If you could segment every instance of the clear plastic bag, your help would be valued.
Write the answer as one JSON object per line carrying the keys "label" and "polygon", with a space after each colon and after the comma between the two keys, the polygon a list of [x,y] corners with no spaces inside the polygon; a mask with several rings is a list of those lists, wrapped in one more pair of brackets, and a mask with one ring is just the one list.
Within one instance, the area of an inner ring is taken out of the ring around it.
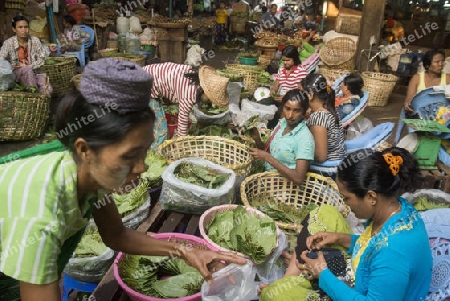
{"label": "clear plastic bag", "polygon": [[134,33],[142,33],[143,30],[142,29],[139,18],[138,18],[134,16],[130,17],[130,31]]}
{"label": "clear plastic bag", "polygon": [[248,301],[253,299],[257,294],[257,287],[254,281],[256,270],[251,262],[247,261],[246,265],[231,264],[216,272],[212,276],[212,282],[210,286],[207,282],[203,283],[201,290],[203,301]]}
{"label": "clear plastic bag", "polygon": [[285,273],[286,269],[284,259],[280,257],[283,251],[288,251],[288,246],[287,237],[283,231],[279,231],[278,238],[278,245],[271,254],[269,258],[263,263],[256,266],[257,271],[256,273],[261,282],[268,284],[273,282],[283,277]]}
{"label": "clear plastic bag", "polygon": [[204,113],[199,109],[197,105],[193,105],[193,112],[195,119],[199,122],[200,122],[208,124],[220,125],[224,125],[228,124],[231,120],[230,111],[228,110],[220,114],[214,115],[209,115]]}
{"label": "clear plastic bag", "polygon": [[[116,254],[112,249],[108,248],[103,254],[97,256],[78,258],[72,257],[64,268],[64,272],[74,279],[81,281],[89,282],[93,283],[97,283],[101,280],[108,270],[113,262]],[[85,230],[91,229],[95,229],[96,227],[95,223],[90,223]]]}
{"label": "clear plastic bag", "polygon": [[10,89],[14,86],[15,82],[15,76],[11,65],[8,61],[0,59],[0,91],[5,91]]}
{"label": "clear plastic bag", "polygon": [[408,192],[403,194],[402,197],[409,201],[411,204],[415,204],[419,199],[419,197],[426,197],[427,200],[432,202],[439,203],[450,203],[450,194],[446,193],[441,190],[437,189],[419,189],[412,193],[408,193]]}
{"label": "clear plastic bag", "polygon": [[373,128],[373,124],[372,123],[369,119],[364,117],[365,118],[359,118],[352,122],[348,128],[347,131],[347,135],[346,139],[348,140],[352,140],[356,138],[361,136],[369,131]]}
{"label": "clear plastic bag", "polygon": [[[184,158],[171,163],[162,175],[163,183],[160,199],[160,203],[163,209],[167,209],[184,213],[189,213],[200,214],[214,206],[228,204],[233,202],[235,194],[234,186],[236,179],[235,173],[231,170],[207,160],[199,158]],[[182,181],[175,176],[174,172],[176,167],[182,163],[189,163],[204,166],[216,170],[221,174],[230,174],[228,179],[219,189],[210,189],[202,187]]]}
{"label": "clear plastic bag", "polygon": [[130,214],[122,218],[123,225],[134,230],[138,228],[139,226],[145,219],[148,216],[151,203],[151,199],[149,197],[137,210]]}

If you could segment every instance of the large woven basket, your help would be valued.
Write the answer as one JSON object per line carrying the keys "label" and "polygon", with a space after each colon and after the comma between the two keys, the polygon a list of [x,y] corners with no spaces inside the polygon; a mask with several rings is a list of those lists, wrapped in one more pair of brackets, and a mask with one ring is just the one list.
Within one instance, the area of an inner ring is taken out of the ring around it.
{"label": "large woven basket", "polygon": [[39,138],[44,132],[49,120],[50,95],[46,94],[11,91],[6,91],[4,92],[0,92],[0,141],[13,141],[30,140]]}
{"label": "large woven basket", "polygon": [[80,85],[82,74],[78,74],[72,77],[71,81],[73,84],[75,88],[75,89],[80,90]]}
{"label": "large woven basket", "polygon": [[343,75],[350,74],[352,71],[349,70],[339,69],[330,68],[325,66],[320,66],[319,73],[323,75],[327,80],[327,81],[331,83]]}
{"label": "large woven basket", "polygon": [[[344,204],[336,183],[331,178],[313,173],[308,173],[304,182],[299,186],[282,176],[277,172],[263,172],[247,177],[241,184],[241,198],[244,205],[251,206],[250,200],[262,196],[268,196],[272,197],[278,201],[287,204],[300,208],[308,204],[314,204],[318,205],[327,204],[332,205],[338,209],[345,218],[350,211],[349,207]],[[291,224],[280,222],[276,222],[279,227],[287,229],[297,229],[298,225]]]}
{"label": "large woven basket", "polygon": [[44,65],[40,69],[49,77],[50,83],[53,89],[53,94],[59,96],[71,91],[73,87],[71,80],[73,76],[77,74],[76,69],[76,65],[77,59],[74,57],[52,57],[51,60],[60,62],[50,65]]}
{"label": "large woven basket", "polygon": [[253,157],[249,154],[249,150],[248,146],[233,140],[215,136],[185,136],[170,140],[166,140],[159,148],[160,153],[166,158],[169,164],[175,161],[183,158],[192,157],[202,158],[211,161],[224,167],[233,170],[237,176],[248,176],[251,171]]}
{"label": "large woven basket", "polygon": [[398,79],[397,76],[390,74],[386,74],[374,72],[368,72],[368,71],[361,74],[364,81],[364,88],[369,94],[368,106],[386,106],[389,98],[395,86]]}
{"label": "large woven basket", "polygon": [[145,55],[141,54],[135,54],[133,55],[137,57],[135,58],[126,57],[120,56],[110,56],[110,58],[112,58],[122,60],[130,61],[135,63],[143,67],[145,66]]}
{"label": "large woven basket", "polygon": [[351,38],[345,37],[337,37],[328,41],[321,49],[319,53],[320,58],[328,67],[336,69],[342,69],[353,70],[355,66],[354,65],[354,58],[357,49],[356,44]]}
{"label": "large woven basket", "polygon": [[[225,205],[215,206],[206,211],[200,216],[199,223],[199,230],[201,235],[205,241],[216,248],[221,251],[231,251],[217,244],[208,237],[207,228],[214,218],[216,213],[220,213],[228,211],[233,211],[238,205],[234,204]],[[265,217],[266,215],[262,212],[256,209],[249,206],[243,206],[249,214],[253,214],[260,217]],[[277,234],[280,235],[280,230],[277,226]],[[242,254],[238,253],[240,256],[246,256]],[[278,245],[278,239],[276,245]]]}
{"label": "large woven basket", "polygon": [[250,65],[232,64],[226,64],[225,66],[226,72],[227,72],[243,76],[244,78],[244,84],[248,89],[251,94],[257,87],[257,82],[258,74],[263,70],[260,66],[254,65],[255,66]]}
{"label": "large woven basket", "polygon": [[[169,242],[181,243],[188,244],[185,248],[196,248],[210,250],[215,251],[219,251],[216,247],[209,243],[205,240],[195,236],[179,233],[159,233],[151,235],[153,238]],[[114,276],[118,283],[128,295],[132,301],[163,301],[169,299],[163,299],[147,296],[140,293],[132,289],[125,283],[123,281],[119,273],[119,266],[124,258],[125,258],[126,254],[120,252],[116,258],[114,262],[113,267]],[[201,301],[201,291],[193,295],[180,298],[170,299],[175,301]]]}

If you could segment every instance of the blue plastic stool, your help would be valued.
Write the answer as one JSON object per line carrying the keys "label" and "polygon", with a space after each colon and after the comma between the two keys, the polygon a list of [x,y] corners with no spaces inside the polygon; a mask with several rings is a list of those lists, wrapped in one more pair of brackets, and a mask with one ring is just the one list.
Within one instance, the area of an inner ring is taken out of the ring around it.
{"label": "blue plastic stool", "polygon": [[82,292],[92,293],[98,285],[98,283],[93,283],[85,282],[73,279],[69,275],[65,274],[64,273],[63,282],[63,295],[62,299],[63,301],[67,301],[70,294],[73,290],[76,290]]}

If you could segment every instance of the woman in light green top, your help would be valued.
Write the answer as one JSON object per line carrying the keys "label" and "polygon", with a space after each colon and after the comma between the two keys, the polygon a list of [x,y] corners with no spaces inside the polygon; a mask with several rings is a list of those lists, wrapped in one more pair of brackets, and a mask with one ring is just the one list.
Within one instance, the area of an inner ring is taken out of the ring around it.
{"label": "woman in light green top", "polygon": [[153,78],[139,66],[133,63],[108,58],[87,66],[82,78],[80,93],[66,95],[58,106],[55,125],[58,138],[67,150],[21,159],[1,165],[0,174],[0,264],[0,300],[45,301],[60,301],[61,297],[58,279],[80,240],[92,212],[93,217],[105,244],[112,249],[130,254],[182,257],[190,265],[197,268],[208,281],[211,276],[208,267],[221,260],[240,263],[246,262],[233,254],[213,252],[183,247],[179,244],[165,242],[125,227],[117,208],[111,196],[113,192],[128,191],[137,185],[139,174],[146,170],[144,160],[153,138],[154,112],[147,106]]}

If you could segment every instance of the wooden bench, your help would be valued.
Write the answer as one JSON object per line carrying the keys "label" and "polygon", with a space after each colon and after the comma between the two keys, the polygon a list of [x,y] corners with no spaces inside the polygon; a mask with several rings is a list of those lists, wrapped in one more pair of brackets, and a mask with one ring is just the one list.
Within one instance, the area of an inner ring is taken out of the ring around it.
{"label": "wooden bench", "polygon": [[[199,223],[200,215],[186,214],[178,213],[162,209],[158,201],[150,210],[149,214],[146,220],[141,224],[137,230],[143,232],[163,233],[170,232],[175,232],[195,235],[199,236]],[[101,281],[98,286],[89,299],[89,300],[114,301],[128,301],[130,300],[128,296],[118,284],[114,277],[113,269],[113,265],[112,265]]]}

